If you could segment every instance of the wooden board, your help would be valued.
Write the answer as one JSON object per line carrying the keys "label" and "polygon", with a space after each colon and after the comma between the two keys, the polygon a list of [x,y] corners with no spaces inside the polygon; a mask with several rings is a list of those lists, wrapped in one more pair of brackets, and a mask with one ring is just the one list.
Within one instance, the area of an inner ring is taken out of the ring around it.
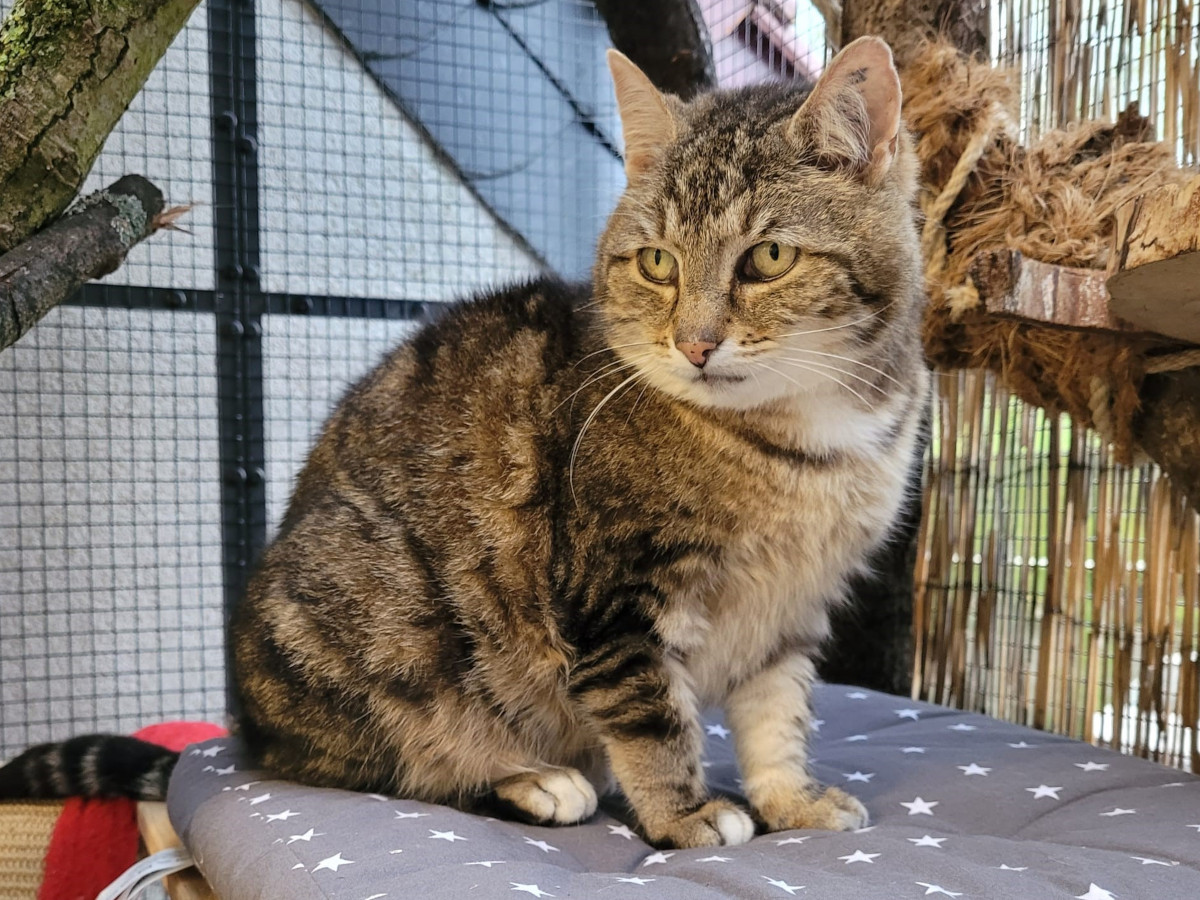
{"label": "wooden board", "polygon": [[970,275],[988,312],[1066,327],[1126,332],[1137,332],[1143,330],[1114,314],[1110,307],[1105,274],[1102,270],[1075,268],[1047,263],[1025,257],[1017,251],[999,250],[980,254],[972,264]]}
{"label": "wooden board", "polygon": [[[148,851],[152,853],[182,845],[170,822],[165,802],[138,802],[137,813],[139,830]],[[198,870],[191,868],[164,878],[167,893],[172,900],[218,900]]]}
{"label": "wooden board", "polygon": [[1169,185],[1140,196],[1118,208],[1107,286],[1111,296],[1110,307],[1115,314],[1146,329],[1195,343],[1200,343],[1200,179],[1200,174],[1182,185]]}

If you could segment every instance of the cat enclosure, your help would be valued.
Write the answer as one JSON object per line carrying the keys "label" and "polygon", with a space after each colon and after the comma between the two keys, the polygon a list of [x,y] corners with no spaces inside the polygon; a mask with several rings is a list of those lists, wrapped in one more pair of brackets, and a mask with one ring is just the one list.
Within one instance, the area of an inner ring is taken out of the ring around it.
{"label": "cat enclosure", "polygon": [[[623,184],[619,129],[603,56],[610,34],[591,0],[361,2],[357,0],[204,0],[106,143],[86,190],[136,171],[156,182],[171,203],[193,203],[179,233],[162,233],[135,248],[118,272],[83,289],[0,355],[0,759],[34,742],[95,730],[127,732],[161,718],[224,718],[228,703],[223,628],[257,554],[280,518],[295,474],[332,402],[430,309],[469,292],[546,271],[585,277],[596,235]],[[1012,398],[996,375],[941,374],[925,474],[925,517],[918,546],[913,694],[1074,734],[1197,769],[1199,587],[1196,515],[1151,464],[1122,465],[1096,433]],[[989,55],[1016,72],[1022,137],[1083,117],[1112,117],[1135,100],[1184,165],[1200,153],[1200,42],[1190,5],[994,0]],[[809,3],[699,2],[720,83],[816,76],[826,59],[826,19]]]}

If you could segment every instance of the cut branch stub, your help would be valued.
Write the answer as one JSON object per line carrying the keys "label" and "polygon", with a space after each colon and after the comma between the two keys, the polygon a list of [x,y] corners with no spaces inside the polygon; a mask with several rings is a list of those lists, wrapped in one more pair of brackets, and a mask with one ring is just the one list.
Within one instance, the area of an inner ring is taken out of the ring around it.
{"label": "cut branch stub", "polygon": [[1101,270],[1062,266],[1028,258],[1016,251],[998,250],[982,253],[971,263],[970,276],[988,312],[1046,324],[1077,328],[1136,333],[1140,328],[1119,318],[1110,309],[1105,273]]}
{"label": "cut branch stub", "polygon": [[163,208],[163,197],[158,188],[141,176],[129,174],[106,189],[91,194],[53,224],[0,258],[0,350],[15,342],[49,311],[72,295],[84,282],[114,272],[131,248],[155,230],[157,217]]}
{"label": "cut branch stub", "polygon": [[1200,175],[1183,184],[1163,186],[1117,208],[1108,284],[1113,312],[1145,329],[1200,344]]}

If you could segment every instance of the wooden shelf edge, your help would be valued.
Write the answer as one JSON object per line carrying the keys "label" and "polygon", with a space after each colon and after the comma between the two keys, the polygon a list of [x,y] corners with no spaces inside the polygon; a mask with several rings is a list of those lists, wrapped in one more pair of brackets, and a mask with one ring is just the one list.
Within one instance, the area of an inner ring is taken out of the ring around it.
{"label": "wooden shelf edge", "polygon": [[[141,801],[136,808],[139,831],[148,851],[152,853],[182,845],[169,820],[166,804],[162,802]],[[171,900],[217,900],[216,896],[199,871],[194,868],[165,877],[165,888]]]}

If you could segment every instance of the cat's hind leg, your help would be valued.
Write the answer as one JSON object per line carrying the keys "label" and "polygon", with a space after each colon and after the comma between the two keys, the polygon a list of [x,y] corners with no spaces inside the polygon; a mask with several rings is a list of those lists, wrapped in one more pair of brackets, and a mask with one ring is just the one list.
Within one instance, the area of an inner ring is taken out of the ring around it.
{"label": "cat's hind leg", "polygon": [[578,823],[590,817],[597,809],[597,795],[592,785],[576,768],[547,766],[511,776],[493,785],[490,800],[497,802],[515,817],[540,825],[566,825]]}

